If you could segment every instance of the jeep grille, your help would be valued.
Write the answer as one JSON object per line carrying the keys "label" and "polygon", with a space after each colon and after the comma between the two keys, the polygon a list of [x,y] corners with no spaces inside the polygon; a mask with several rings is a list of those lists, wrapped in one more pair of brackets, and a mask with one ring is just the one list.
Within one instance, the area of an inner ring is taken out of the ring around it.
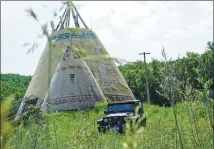
{"label": "jeep grille", "polygon": [[113,126],[117,125],[117,122],[120,121],[121,125],[124,121],[124,119],[123,121],[124,117],[109,117],[108,120],[108,124],[109,126]]}

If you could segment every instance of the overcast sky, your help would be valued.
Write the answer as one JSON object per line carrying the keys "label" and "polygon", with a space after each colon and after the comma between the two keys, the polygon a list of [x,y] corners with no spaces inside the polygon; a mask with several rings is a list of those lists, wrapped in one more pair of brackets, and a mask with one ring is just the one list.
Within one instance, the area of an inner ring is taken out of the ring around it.
{"label": "overcast sky", "polygon": [[[177,58],[179,54],[181,57],[185,55],[187,51],[202,53],[205,51],[207,41],[213,41],[213,1],[206,2],[206,1],[173,2],[169,1],[159,2],[149,1],[151,2],[141,1],[122,1],[118,2],[110,1],[107,2],[101,1],[86,2],[82,1],[75,1],[74,3],[88,26],[94,30],[111,56],[124,59],[130,61],[142,60],[144,58],[138,55],[139,52],[149,52],[152,54],[147,58],[150,62],[152,57],[159,59],[161,59],[161,51],[163,44],[170,58]],[[27,42],[33,42],[37,40],[37,37],[41,32],[39,23],[27,16],[25,9],[31,7],[36,12],[41,25],[49,21],[53,18],[53,12],[61,7],[61,2],[55,1],[51,2],[39,1],[27,1],[23,2],[13,1],[9,2],[5,1],[1,2],[1,73],[17,73],[25,75],[33,75],[47,40],[44,38],[38,39],[39,47],[32,53],[27,54],[27,48],[22,47],[23,44]]]}

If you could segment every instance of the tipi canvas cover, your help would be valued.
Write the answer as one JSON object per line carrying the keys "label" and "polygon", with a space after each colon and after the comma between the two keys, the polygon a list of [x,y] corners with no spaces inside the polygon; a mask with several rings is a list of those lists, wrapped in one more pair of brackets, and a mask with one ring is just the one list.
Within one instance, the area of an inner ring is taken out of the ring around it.
{"label": "tipi canvas cover", "polygon": [[87,65],[79,56],[75,51],[71,49],[70,49],[68,45],[62,60],[58,65],[50,84],[49,91],[46,95],[43,107],[44,110],[48,110],[52,112],[66,110],[79,110],[83,109],[92,108],[96,102],[102,101],[106,100],[103,94],[91,72]]}
{"label": "tipi canvas cover", "polygon": [[[92,73],[100,87],[105,96],[116,102],[117,101],[133,100],[134,97],[131,91],[122,75],[119,71],[116,65],[113,60],[100,41],[96,34],[92,31],[88,29],[78,28],[69,28],[67,29],[63,29],[56,32],[52,33],[51,38],[52,36],[52,43],[54,46],[52,47],[51,64],[51,79],[58,64],[61,60],[63,56],[62,51],[65,51],[67,45],[69,45],[68,37],[72,39],[72,49],[78,52],[79,56],[84,58],[85,61]],[[32,95],[36,96],[44,100],[46,94],[48,90],[48,58],[49,46],[47,45],[41,57],[35,72],[24,97],[28,97]]]}

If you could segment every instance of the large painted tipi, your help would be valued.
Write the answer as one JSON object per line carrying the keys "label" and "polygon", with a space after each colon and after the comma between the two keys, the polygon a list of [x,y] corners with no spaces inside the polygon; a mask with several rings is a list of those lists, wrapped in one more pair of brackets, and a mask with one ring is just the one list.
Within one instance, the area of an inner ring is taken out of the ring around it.
{"label": "large painted tipi", "polygon": [[[72,4],[71,6],[67,6],[56,28],[52,25],[53,31],[51,35],[51,39],[52,47],[47,42],[47,44],[42,54],[33,76],[17,114],[21,114],[25,110],[26,104],[33,103],[38,105],[42,105],[42,108],[52,112],[66,110],[78,110],[92,108],[96,102],[103,101],[108,97],[108,102],[118,102],[130,100],[134,100],[135,98],[122,75],[118,69],[114,61],[110,56],[95,33],[90,29],[87,26],[81,17],[74,5]],[[70,16],[72,16],[74,21],[75,27],[70,29]],[[80,19],[84,27],[85,28],[81,28],[77,19]]]}

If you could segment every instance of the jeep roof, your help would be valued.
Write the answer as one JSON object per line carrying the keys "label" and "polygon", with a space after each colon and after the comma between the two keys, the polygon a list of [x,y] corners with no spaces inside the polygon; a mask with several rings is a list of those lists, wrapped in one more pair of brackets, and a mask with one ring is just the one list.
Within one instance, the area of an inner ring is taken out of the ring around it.
{"label": "jeep roof", "polygon": [[133,103],[140,102],[140,100],[131,100],[129,101],[114,102],[108,102],[108,105],[120,104],[124,104]]}

